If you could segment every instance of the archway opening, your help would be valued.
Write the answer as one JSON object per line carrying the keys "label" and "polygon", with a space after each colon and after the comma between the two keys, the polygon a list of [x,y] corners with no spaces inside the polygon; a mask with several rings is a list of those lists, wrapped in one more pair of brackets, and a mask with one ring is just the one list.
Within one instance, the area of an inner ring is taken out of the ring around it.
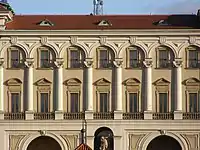
{"label": "archway opening", "polygon": [[106,127],[102,127],[98,129],[98,131],[97,129],[95,133],[94,146],[94,150],[100,150],[101,147],[101,149],[105,148],[107,150],[114,150],[114,136],[112,130]]}
{"label": "archway opening", "polygon": [[29,145],[27,149],[28,150],[62,150],[62,149],[58,142],[52,138],[47,136],[41,136],[37,138],[32,141]]}
{"label": "archway opening", "polygon": [[171,137],[163,135],[164,136],[159,136],[152,140],[149,144],[147,148],[147,150],[182,150],[182,149],[178,141]]}

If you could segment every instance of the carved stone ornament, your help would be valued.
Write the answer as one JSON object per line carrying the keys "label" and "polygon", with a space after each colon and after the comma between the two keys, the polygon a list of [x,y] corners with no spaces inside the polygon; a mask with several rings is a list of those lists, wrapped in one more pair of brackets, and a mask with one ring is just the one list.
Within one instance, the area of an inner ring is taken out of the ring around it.
{"label": "carved stone ornament", "polygon": [[173,65],[178,68],[178,67],[182,67],[182,60],[180,59],[175,59],[177,60],[173,61]]}
{"label": "carved stone ornament", "polygon": [[39,132],[41,136],[45,136],[46,135],[46,131],[44,130],[39,130]]}
{"label": "carved stone ornament", "polygon": [[32,58],[30,58],[26,59],[26,61],[24,63],[25,67],[30,68],[28,67],[33,67],[34,61]]}
{"label": "carved stone ornament", "polygon": [[40,39],[42,45],[46,45],[48,41],[48,37],[44,36],[46,37],[41,37],[41,41]]}
{"label": "carved stone ornament", "polygon": [[130,44],[133,45],[137,42],[137,37],[133,36],[134,37],[130,37],[129,40]]}
{"label": "carved stone ornament", "polygon": [[151,59],[145,59],[147,60],[143,61],[143,65],[147,68],[152,67],[153,64]]}
{"label": "carved stone ornament", "polygon": [[191,44],[195,44],[196,42],[196,37],[190,36],[189,39],[189,43]]}
{"label": "carved stone ornament", "polygon": [[93,59],[91,58],[86,58],[86,60],[84,62],[85,67],[87,67],[88,68],[93,66]]}
{"label": "carved stone ornament", "polygon": [[159,43],[161,44],[165,44],[166,42],[166,37],[161,36],[160,38],[159,36]]}
{"label": "carved stone ornament", "polygon": [[119,59],[115,59],[113,62],[113,63],[116,68],[122,67],[123,61],[120,57]]}
{"label": "carved stone ornament", "polygon": [[12,45],[16,45],[18,40],[17,37],[11,37],[10,42]]}
{"label": "carved stone ornament", "polygon": [[103,36],[104,37],[100,37],[100,41],[99,41],[101,45],[105,45],[107,42],[107,37]]}
{"label": "carved stone ornament", "polygon": [[56,58],[56,62],[55,60],[54,63],[55,67],[59,68],[63,66],[64,62],[65,61],[61,58],[57,59]]}
{"label": "carved stone ornament", "polygon": [[74,36],[70,37],[70,42],[72,45],[76,45],[78,41],[78,37],[77,36]]}
{"label": "carved stone ornament", "polygon": [[159,130],[160,134],[162,135],[166,135],[166,130]]}
{"label": "carved stone ornament", "polygon": [[0,58],[0,66],[2,67],[4,63],[4,58]]}

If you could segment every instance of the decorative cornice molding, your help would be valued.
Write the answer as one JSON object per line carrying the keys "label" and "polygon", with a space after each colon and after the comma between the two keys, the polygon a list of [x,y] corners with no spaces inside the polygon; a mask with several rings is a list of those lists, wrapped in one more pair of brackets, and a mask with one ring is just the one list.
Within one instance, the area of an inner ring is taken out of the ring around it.
{"label": "decorative cornice molding", "polygon": [[137,42],[137,37],[136,36],[133,36],[129,37],[129,42],[132,46],[133,45]]}
{"label": "decorative cornice molding", "polygon": [[102,38],[101,36],[99,41],[101,45],[105,45],[107,42],[107,37],[106,36],[102,36]]}
{"label": "decorative cornice molding", "polygon": [[159,38],[159,43],[161,44],[165,44],[167,40],[166,37],[162,36],[160,37]]}
{"label": "decorative cornice molding", "polygon": [[42,45],[46,45],[48,41],[48,37],[46,36],[42,36],[44,37],[41,37],[40,41]]}
{"label": "decorative cornice molding", "polygon": [[16,45],[18,41],[18,40],[17,36],[12,36],[10,39],[11,46],[12,45]]}
{"label": "decorative cornice molding", "polygon": [[196,37],[192,36],[190,36],[189,39],[189,44],[195,44],[196,42]]}
{"label": "decorative cornice molding", "polygon": [[72,45],[76,45],[78,41],[78,36],[71,36],[70,38],[70,42]]}

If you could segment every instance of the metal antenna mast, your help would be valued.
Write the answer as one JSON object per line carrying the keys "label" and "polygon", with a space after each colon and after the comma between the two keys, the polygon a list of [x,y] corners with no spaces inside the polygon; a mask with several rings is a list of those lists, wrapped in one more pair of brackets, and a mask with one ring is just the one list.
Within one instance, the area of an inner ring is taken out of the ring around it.
{"label": "metal antenna mast", "polygon": [[94,10],[93,11],[94,15],[103,15],[103,0],[93,0]]}

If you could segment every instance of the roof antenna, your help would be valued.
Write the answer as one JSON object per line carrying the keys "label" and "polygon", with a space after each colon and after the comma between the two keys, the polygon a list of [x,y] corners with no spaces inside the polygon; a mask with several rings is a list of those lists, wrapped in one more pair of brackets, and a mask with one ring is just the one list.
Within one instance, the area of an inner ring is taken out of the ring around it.
{"label": "roof antenna", "polygon": [[103,0],[93,0],[94,10],[93,11],[94,15],[103,15],[103,3],[104,5]]}

